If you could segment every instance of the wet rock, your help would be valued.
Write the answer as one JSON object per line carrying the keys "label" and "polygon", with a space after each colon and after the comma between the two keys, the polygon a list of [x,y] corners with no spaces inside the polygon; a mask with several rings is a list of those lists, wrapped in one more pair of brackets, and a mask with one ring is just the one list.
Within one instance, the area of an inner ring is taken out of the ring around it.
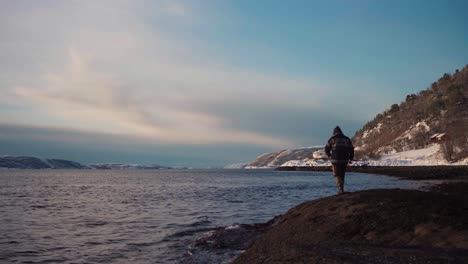
{"label": "wet rock", "polygon": [[280,216],[279,215],[266,223],[250,224],[238,224],[226,227],[222,227],[216,228],[194,242],[194,248],[201,250],[213,251],[218,249],[241,250],[246,250],[253,242],[276,224]]}

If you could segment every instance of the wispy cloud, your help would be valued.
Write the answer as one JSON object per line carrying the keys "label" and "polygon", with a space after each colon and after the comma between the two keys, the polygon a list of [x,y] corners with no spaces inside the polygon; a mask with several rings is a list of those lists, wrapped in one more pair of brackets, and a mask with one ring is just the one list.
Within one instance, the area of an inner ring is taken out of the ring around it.
{"label": "wispy cloud", "polygon": [[188,15],[189,13],[188,7],[185,5],[184,5],[176,0],[165,0],[167,1],[163,1],[162,4],[161,8],[163,12],[167,13],[169,15],[173,15],[183,17]]}
{"label": "wispy cloud", "polygon": [[[247,143],[280,147],[291,144],[287,139],[233,127],[227,118],[205,110],[203,105],[213,102],[225,101],[227,105],[241,102],[281,104],[291,90],[307,88],[308,83],[265,75],[249,73],[223,64],[208,62],[202,57],[197,56],[195,50],[188,50],[191,44],[180,41],[191,41],[180,36],[173,36],[157,25],[148,24],[136,14],[126,11],[138,9],[129,2],[121,0],[109,10],[107,5],[85,5],[76,7],[51,5],[40,9],[26,9],[28,19],[18,22],[19,33],[11,32],[12,37],[27,37],[36,32],[33,23],[41,33],[48,26],[57,32],[52,39],[44,40],[42,36],[37,36],[38,41],[62,43],[61,49],[55,50],[40,45],[41,52],[59,59],[51,61],[45,60],[39,70],[28,72],[29,81],[16,80],[14,88],[0,91],[16,95],[16,104],[32,106],[47,112],[51,116],[63,120],[61,126],[94,131],[123,134],[136,134],[156,140],[192,144],[200,144],[221,142],[230,143]],[[176,1],[163,1],[155,3],[165,15],[186,16],[189,8]],[[66,13],[72,13],[68,29],[53,24],[54,18],[61,21]],[[47,120],[40,120],[41,125],[50,125]],[[27,53],[28,59],[38,58]],[[46,22],[37,25],[44,17]]]}
{"label": "wispy cloud", "polygon": [[223,143],[247,143],[277,146],[287,143],[286,140],[251,132],[224,128],[223,124],[229,120],[223,120],[214,114],[201,112],[169,102],[165,102],[164,97],[158,96],[165,90],[157,89],[145,93],[145,99],[138,89],[132,89],[131,84],[111,74],[99,74],[90,69],[83,59],[75,49],[70,49],[71,64],[59,73],[49,73],[42,76],[41,86],[31,87],[18,87],[14,89],[18,99],[41,108],[46,108],[51,116],[58,116],[70,120],[64,125],[76,128],[118,134],[138,135],[155,140],[170,142],[190,144]]}
{"label": "wispy cloud", "polygon": [[[6,77],[6,84],[0,88],[0,95],[9,95],[7,103],[31,109],[30,117],[42,112],[42,118],[32,125],[51,126],[122,135],[137,135],[151,140],[187,144],[244,143],[275,147],[285,147],[297,144],[292,138],[268,130],[268,124],[262,129],[239,125],[238,120],[267,115],[271,109],[300,110],[305,112],[324,109],[331,100],[332,88],[319,83],[311,77],[302,78],[259,71],[255,72],[234,66],[210,55],[210,43],[200,47],[197,37],[189,33],[197,20],[210,19],[185,2],[174,0],[141,2],[129,1],[91,2],[41,2],[41,6],[15,5],[9,9],[10,13],[0,11],[7,26],[1,28],[9,41],[1,43],[6,59],[0,62],[2,68],[12,65],[33,65],[24,67],[22,76]],[[225,111],[215,111],[220,105],[243,114],[239,118]],[[30,123],[33,118],[22,120],[20,116],[7,122]],[[252,114],[234,110],[243,108],[258,112]],[[242,123],[262,123],[261,119]],[[275,122],[273,117],[269,122]]]}

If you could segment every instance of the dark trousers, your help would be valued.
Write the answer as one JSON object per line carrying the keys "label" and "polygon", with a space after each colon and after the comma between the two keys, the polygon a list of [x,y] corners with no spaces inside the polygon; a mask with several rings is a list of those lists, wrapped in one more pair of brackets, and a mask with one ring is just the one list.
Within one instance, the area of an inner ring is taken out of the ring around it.
{"label": "dark trousers", "polygon": [[338,191],[338,193],[343,193],[344,191],[344,180],[346,171],[347,163],[336,163],[332,164],[332,170],[335,178],[336,184]]}

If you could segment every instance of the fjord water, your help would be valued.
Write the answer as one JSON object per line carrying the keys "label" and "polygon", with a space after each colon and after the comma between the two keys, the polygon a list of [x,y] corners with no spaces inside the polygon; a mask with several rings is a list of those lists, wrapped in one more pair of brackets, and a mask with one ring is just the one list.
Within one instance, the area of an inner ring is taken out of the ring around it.
{"label": "fjord water", "polygon": [[[102,170],[1,170],[0,175],[0,263],[178,263],[182,262],[197,263],[201,260],[189,253],[193,241],[215,227],[228,226],[238,223],[252,223],[265,222],[275,216],[304,201],[335,194],[333,177],[328,172],[283,172],[268,170],[136,170],[132,171]],[[351,191],[375,188],[414,188],[417,183],[376,175],[348,173],[346,180],[346,190]],[[203,258],[203,263],[219,263],[221,258],[207,252]]]}

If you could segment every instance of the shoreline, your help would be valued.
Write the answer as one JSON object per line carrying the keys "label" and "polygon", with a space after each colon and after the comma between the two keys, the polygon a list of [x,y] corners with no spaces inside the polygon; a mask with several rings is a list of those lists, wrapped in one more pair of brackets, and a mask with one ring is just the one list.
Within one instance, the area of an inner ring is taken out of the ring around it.
{"label": "shoreline", "polygon": [[[452,180],[459,179],[468,180],[468,166],[464,165],[440,165],[436,166],[367,166],[363,167],[357,166],[347,166],[347,172],[355,172],[362,173],[377,174],[396,177],[401,179],[412,180]],[[278,167],[274,170],[281,171],[318,171],[322,172],[327,171],[331,171],[331,166],[300,167],[293,166],[295,167]]]}
{"label": "shoreline", "polygon": [[[255,230],[249,237],[251,244],[245,247],[245,251],[233,260],[233,264],[248,263],[468,263],[468,216],[465,211],[468,206],[468,166],[403,166],[401,167],[348,167],[348,172],[373,173],[408,180],[443,180],[442,183],[432,184],[424,190],[376,189],[330,196],[306,202],[292,208],[286,212],[261,225],[261,229]],[[331,171],[329,167],[281,167],[280,171]]]}

